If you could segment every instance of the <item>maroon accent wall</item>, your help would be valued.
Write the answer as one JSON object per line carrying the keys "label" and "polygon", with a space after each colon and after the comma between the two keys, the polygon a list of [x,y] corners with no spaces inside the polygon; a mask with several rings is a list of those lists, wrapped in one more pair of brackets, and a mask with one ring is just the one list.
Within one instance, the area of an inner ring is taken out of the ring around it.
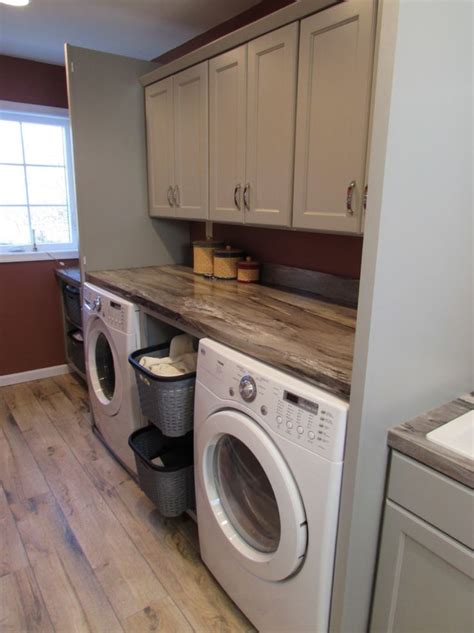
{"label": "maroon accent wall", "polygon": [[[278,264],[297,267],[352,278],[360,278],[360,274],[362,251],[362,237],[357,236],[335,235],[254,227],[237,225],[213,224],[213,238],[243,248],[245,252],[261,262]],[[205,239],[205,223],[192,222],[190,230],[191,241]]]}
{"label": "maroon accent wall", "polygon": [[[59,288],[53,270],[59,266],[56,261],[37,261],[39,262],[0,263],[0,375],[27,371],[65,363],[61,308]],[[68,107],[64,67],[0,55],[0,100],[59,107]],[[78,262],[68,261],[69,266]]]}
{"label": "maroon accent wall", "polygon": [[0,55],[0,100],[67,108],[68,106],[65,70],[63,66],[48,64],[4,55]]}
{"label": "maroon accent wall", "polygon": [[230,19],[189,40],[181,45],[164,53],[152,60],[160,65],[166,64],[213,41],[222,37],[283,7],[293,3],[297,0],[262,0],[261,2],[245,11]]}
{"label": "maroon accent wall", "polygon": [[0,375],[22,372],[65,363],[65,356],[59,287],[54,272],[58,265],[56,261],[49,260],[36,262],[0,263]]}

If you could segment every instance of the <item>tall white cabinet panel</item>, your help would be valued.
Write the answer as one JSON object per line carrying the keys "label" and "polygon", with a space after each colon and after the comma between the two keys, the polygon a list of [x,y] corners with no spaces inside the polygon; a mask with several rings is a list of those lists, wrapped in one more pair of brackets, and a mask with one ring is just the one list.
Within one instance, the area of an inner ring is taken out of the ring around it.
{"label": "tall white cabinet panel", "polygon": [[301,21],[298,88],[298,102],[296,136],[293,226],[299,228],[349,232],[360,232],[365,172],[372,50],[373,2],[353,0],[336,6]]}
{"label": "tall white cabinet panel", "polygon": [[298,31],[298,23],[293,23],[248,43],[248,52],[246,179],[244,192],[245,216],[245,223],[275,226],[289,226],[291,221],[296,95]]}
{"label": "tall white cabinet panel", "polygon": [[175,185],[174,170],[174,123],[173,100],[173,78],[169,77],[146,88],[145,96],[146,112],[149,197],[149,212],[151,216],[164,216],[175,217],[175,209],[173,203],[173,189]]}
{"label": "tall white cabinet panel", "polygon": [[174,104],[175,166],[175,187],[174,191],[175,217],[187,219],[208,219],[208,63],[204,62],[196,66],[185,70],[173,77]]}
{"label": "tall white cabinet panel", "polygon": [[210,204],[209,215],[211,220],[229,222],[243,222],[243,203],[242,196],[245,183],[246,106],[247,92],[247,46],[245,45],[209,60],[209,89],[210,101],[209,105],[210,137]]}

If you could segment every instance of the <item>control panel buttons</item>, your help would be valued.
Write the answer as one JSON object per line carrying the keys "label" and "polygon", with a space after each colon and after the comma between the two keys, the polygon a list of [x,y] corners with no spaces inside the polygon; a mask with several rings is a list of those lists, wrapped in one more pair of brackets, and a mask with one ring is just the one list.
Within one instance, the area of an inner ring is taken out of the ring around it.
{"label": "control panel buttons", "polygon": [[234,390],[231,386],[229,389],[229,394],[232,398],[235,394]]}
{"label": "control panel buttons", "polygon": [[276,419],[278,425],[282,424],[282,420],[283,421],[281,416],[279,414]]}
{"label": "control panel buttons", "polygon": [[293,422],[291,420],[287,420],[286,425],[286,426],[288,429],[292,429],[293,427]]}
{"label": "control panel buttons", "polygon": [[314,432],[313,431],[309,431],[308,433],[308,437],[310,440],[314,440],[316,436]]}
{"label": "control panel buttons", "polygon": [[251,376],[247,375],[242,377],[239,386],[239,391],[242,398],[245,402],[251,402],[256,399],[257,393],[257,387],[254,379]]}
{"label": "control panel buttons", "polygon": [[304,428],[302,426],[298,426],[297,429],[297,433],[301,435],[304,433]]}
{"label": "control panel buttons", "polygon": [[263,415],[267,415],[268,411],[267,407],[264,405],[262,405],[260,409],[260,410],[262,414]]}

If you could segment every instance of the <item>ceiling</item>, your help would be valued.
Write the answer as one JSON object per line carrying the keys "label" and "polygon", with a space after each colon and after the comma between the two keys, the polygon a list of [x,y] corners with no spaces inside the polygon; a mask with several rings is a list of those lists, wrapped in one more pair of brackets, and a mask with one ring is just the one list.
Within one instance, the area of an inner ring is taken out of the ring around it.
{"label": "ceiling", "polygon": [[260,0],[30,0],[29,6],[16,8],[0,4],[0,54],[3,54],[63,65],[63,46],[65,42],[75,45],[137,58],[149,60],[218,24],[257,4]]}

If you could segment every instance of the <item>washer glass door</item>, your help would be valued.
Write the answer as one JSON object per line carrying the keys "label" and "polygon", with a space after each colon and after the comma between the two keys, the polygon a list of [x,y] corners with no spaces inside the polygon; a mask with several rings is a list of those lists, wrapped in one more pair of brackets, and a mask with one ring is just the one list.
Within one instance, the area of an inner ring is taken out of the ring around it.
{"label": "washer glass door", "polygon": [[88,377],[94,396],[107,415],[115,415],[120,408],[122,397],[122,381],[120,373],[120,362],[111,336],[106,326],[98,317],[90,325],[86,332],[87,354],[86,360]]}
{"label": "washer glass door", "polygon": [[303,562],[307,545],[307,527],[304,506],[296,483],[291,472],[276,443],[256,421],[240,411],[228,409],[212,413],[199,428],[196,438],[196,449],[198,457],[197,474],[200,488],[204,491],[203,501],[219,525],[221,534],[226,540],[229,551],[243,567],[259,577],[274,581],[283,580],[295,572]]}

